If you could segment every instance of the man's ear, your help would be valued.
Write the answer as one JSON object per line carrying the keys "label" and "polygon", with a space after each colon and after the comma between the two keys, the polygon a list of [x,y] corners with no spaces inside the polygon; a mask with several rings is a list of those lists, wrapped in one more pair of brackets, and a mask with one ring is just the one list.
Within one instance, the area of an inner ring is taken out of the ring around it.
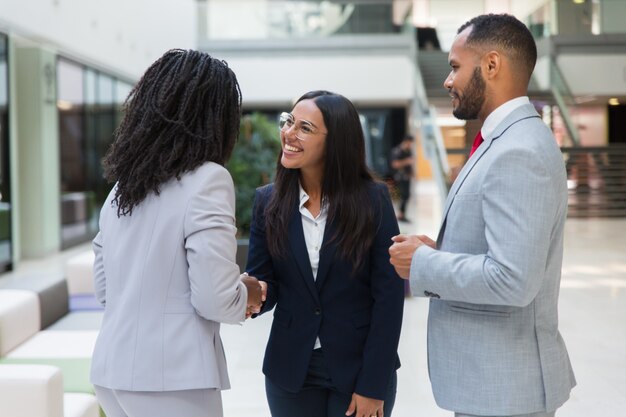
{"label": "man's ear", "polygon": [[489,79],[493,79],[500,71],[502,66],[502,57],[499,52],[495,51],[490,51],[483,55],[482,59],[482,63],[483,69],[485,73],[485,78]]}

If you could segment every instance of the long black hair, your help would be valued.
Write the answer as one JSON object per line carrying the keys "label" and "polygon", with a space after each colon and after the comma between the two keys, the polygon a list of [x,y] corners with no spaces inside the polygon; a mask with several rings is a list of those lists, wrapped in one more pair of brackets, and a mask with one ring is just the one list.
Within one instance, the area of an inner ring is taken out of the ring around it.
{"label": "long black hair", "polygon": [[[376,231],[374,222],[373,203],[368,192],[368,187],[374,180],[365,162],[365,141],[358,113],[351,102],[343,96],[326,91],[310,91],[296,101],[313,100],[321,112],[327,130],[321,194],[321,199],[328,202],[328,223],[336,224],[336,234],[330,238],[337,242],[340,257],[351,261],[355,268],[362,264],[373,241]],[[279,155],[273,193],[264,211],[267,242],[270,253],[276,257],[281,257],[285,252],[287,231],[291,215],[298,202],[300,169],[288,169],[282,166]]]}
{"label": "long black hair", "polygon": [[238,136],[241,113],[241,92],[235,75],[226,63],[199,51],[174,49],[168,51],[150,66],[126,99],[124,118],[115,133],[114,141],[103,160],[104,176],[109,182],[117,182],[114,201],[117,205],[117,215],[132,215],[132,210],[152,192],[159,194],[159,186],[174,177],[180,179],[182,174],[210,161],[223,165],[229,158]]}

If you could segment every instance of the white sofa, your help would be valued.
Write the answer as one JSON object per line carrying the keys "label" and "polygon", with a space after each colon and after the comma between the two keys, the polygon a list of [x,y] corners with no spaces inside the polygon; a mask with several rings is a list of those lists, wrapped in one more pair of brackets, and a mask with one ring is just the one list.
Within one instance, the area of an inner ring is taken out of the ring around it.
{"label": "white sofa", "polygon": [[4,356],[23,342],[39,331],[41,326],[40,311],[40,306],[37,294],[31,291],[15,289],[0,289],[0,357]]}
{"label": "white sofa", "polygon": [[10,364],[1,364],[0,369],[0,416],[7,417],[99,417],[99,407],[94,395],[83,393],[64,393],[62,375],[61,370],[53,366],[22,364],[18,365]]}
{"label": "white sofa", "polygon": [[95,256],[93,251],[89,250],[74,256],[67,260],[65,267],[65,272],[68,288],[69,295],[86,294],[94,294],[93,271],[93,265]]}

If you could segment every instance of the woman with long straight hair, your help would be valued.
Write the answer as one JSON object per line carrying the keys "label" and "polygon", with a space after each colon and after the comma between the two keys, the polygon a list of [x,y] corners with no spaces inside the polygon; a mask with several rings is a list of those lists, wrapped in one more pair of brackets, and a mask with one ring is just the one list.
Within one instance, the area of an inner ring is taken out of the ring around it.
{"label": "woman with long straight hair", "polygon": [[374,180],[366,165],[364,138],[358,113],[350,101],[343,96],[325,91],[312,91],[299,98],[291,112],[280,115],[280,134],[282,145],[275,182],[257,190],[251,228],[247,272],[268,283],[267,297],[260,314],[274,309],[274,318],[263,365],[268,402],[273,417],[335,417],[341,416],[374,417],[391,416],[396,390],[396,370],[400,365],[397,352],[402,320],[404,294],[403,285],[389,262],[388,249],[399,229],[386,185]]}
{"label": "woman with long straight hair", "polygon": [[237,323],[244,320],[249,309],[258,310],[261,303],[261,285],[253,277],[241,277],[235,260],[236,248],[233,181],[223,165],[228,160],[238,135],[241,110],[241,95],[235,75],[224,62],[198,51],[170,50],[151,66],[131,92],[125,104],[125,115],[104,161],[105,177],[115,184],[101,210],[99,232],[93,242],[95,255],[94,274],[96,297],[104,307],[103,321],[92,358],[91,378],[98,400],[108,417],[219,417],[223,416],[220,390],[229,388],[225,357],[219,333],[221,323]]}

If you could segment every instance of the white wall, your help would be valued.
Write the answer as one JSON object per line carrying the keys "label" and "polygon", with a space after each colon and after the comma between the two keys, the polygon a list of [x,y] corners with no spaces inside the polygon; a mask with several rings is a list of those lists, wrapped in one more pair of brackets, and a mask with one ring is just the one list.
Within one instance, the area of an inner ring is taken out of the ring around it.
{"label": "white wall", "polygon": [[108,68],[133,78],[140,76],[148,66],[168,49],[175,47],[184,48],[193,48],[196,44],[196,0],[0,0],[0,30],[32,40],[85,61]]}
{"label": "white wall", "polygon": [[320,89],[329,90],[343,95],[356,103],[388,103],[405,105],[413,98],[414,84],[412,63],[408,57],[396,56],[380,56],[376,55],[360,56],[305,57],[301,56],[261,57],[230,57],[219,54],[220,58],[225,59],[236,74],[241,87],[244,103],[248,105],[276,105],[287,106],[305,92]]}
{"label": "white wall", "polygon": [[600,95],[617,96],[626,95],[626,54],[610,54],[603,55],[599,54],[587,55],[566,55],[560,54],[556,60],[570,88],[575,95]]}

